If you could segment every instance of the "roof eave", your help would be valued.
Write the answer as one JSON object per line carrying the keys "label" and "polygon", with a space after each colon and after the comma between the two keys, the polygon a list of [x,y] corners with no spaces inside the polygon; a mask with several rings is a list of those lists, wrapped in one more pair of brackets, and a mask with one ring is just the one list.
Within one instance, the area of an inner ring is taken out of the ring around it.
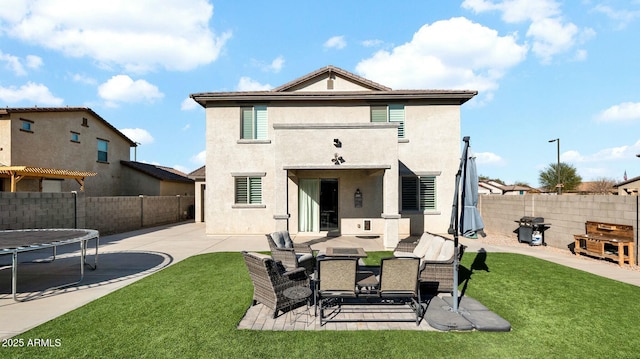
{"label": "roof eave", "polygon": [[267,91],[253,92],[215,92],[191,94],[190,97],[204,107],[210,102],[230,102],[234,101],[253,102],[280,101],[329,101],[378,100],[458,100],[460,105],[466,102],[477,95],[477,91],[470,90],[416,91],[407,90],[409,91],[396,90],[394,91],[354,91],[332,92],[271,92]]}

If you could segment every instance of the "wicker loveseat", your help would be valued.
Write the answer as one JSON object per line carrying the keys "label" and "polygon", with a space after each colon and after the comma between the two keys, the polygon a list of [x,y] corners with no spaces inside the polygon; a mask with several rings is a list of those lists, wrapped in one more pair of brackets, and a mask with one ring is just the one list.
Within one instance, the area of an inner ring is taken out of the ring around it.
{"label": "wicker loveseat", "polygon": [[[454,244],[453,240],[437,235],[426,232],[417,241],[413,240],[406,240],[400,241],[394,252],[394,257],[416,257],[420,258],[420,271],[419,280],[427,289],[439,292],[453,292],[453,280]],[[458,259],[460,259],[464,251],[464,246],[460,245],[458,253]]]}
{"label": "wicker loveseat", "polygon": [[315,271],[316,259],[310,246],[306,244],[294,243],[291,239],[288,231],[278,231],[272,233],[266,234],[267,239],[271,252],[272,258],[277,261],[281,261],[284,266],[289,270],[290,270],[300,267],[304,267],[309,275]]}
{"label": "wicker loveseat", "polygon": [[242,253],[254,287],[253,301],[252,305],[260,303],[273,310],[273,317],[275,318],[279,311],[285,312],[308,300],[306,299],[295,300],[287,298],[283,292],[288,288],[299,286],[310,288],[310,282],[304,268],[298,268],[290,271],[286,271],[282,264],[273,260],[270,256],[252,252],[243,251]]}

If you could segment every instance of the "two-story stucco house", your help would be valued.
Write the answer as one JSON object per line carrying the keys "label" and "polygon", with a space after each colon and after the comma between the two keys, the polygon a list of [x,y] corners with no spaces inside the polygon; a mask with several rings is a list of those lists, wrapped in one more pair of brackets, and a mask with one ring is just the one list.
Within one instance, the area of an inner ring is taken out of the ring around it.
{"label": "two-story stucco house", "polygon": [[32,107],[34,108],[10,108],[0,109],[0,191],[65,192],[83,190],[89,196],[111,196],[120,194],[120,181],[122,173],[121,160],[129,161],[130,155],[130,148],[137,145],[134,142],[89,108],[79,107],[70,107],[48,108]]}
{"label": "two-story stucco house", "polygon": [[426,231],[445,232],[449,226],[456,173],[460,162],[460,106],[476,95],[477,91],[437,90],[394,90],[336,67],[327,66],[270,91],[240,92],[214,92],[191,94],[192,98],[206,109],[206,199],[205,220],[207,234],[262,234],[277,230],[288,230],[293,234],[364,235],[383,235],[385,247],[394,247],[400,236]]}

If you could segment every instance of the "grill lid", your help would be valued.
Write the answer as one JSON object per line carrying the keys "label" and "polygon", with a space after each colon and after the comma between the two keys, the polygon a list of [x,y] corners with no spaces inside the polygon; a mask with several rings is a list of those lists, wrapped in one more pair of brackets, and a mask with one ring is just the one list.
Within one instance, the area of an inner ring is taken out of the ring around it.
{"label": "grill lid", "polygon": [[544,218],[543,217],[539,217],[523,216],[522,218],[521,216],[520,222],[529,223],[542,223],[544,222]]}

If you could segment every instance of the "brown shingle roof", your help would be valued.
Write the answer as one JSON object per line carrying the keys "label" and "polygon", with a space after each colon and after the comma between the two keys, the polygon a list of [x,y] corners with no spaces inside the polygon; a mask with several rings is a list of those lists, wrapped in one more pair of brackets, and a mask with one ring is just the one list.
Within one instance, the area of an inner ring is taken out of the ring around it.
{"label": "brown shingle roof", "polygon": [[30,107],[28,108],[8,108],[0,109],[0,115],[15,113],[22,113],[45,112],[84,112],[88,113],[100,121],[109,128],[129,143],[131,147],[135,147],[136,143],[130,139],[95,112],[91,109],[86,107]]}
{"label": "brown shingle roof", "polygon": [[352,73],[337,67],[330,65],[312,72],[299,78],[285,84],[272,90],[274,92],[283,92],[295,87],[309,80],[325,74],[331,75],[334,74],[344,77],[368,89],[383,91],[391,91],[391,88],[385,86]]}
{"label": "brown shingle roof", "polygon": [[[359,100],[398,101],[415,99],[420,100],[439,100],[447,103],[454,102],[458,104],[462,104],[477,95],[477,90],[393,90],[387,87],[336,67],[332,66],[327,66],[299,78],[270,91],[222,92],[216,92],[194,93],[189,96],[205,108],[208,102],[259,101],[318,101]],[[325,76],[326,73],[333,73],[349,79],[370,90],[354,91],[286,91],[319,76]]]}
{"label": "brown shingle roof", "polygon": [[165,181],[193,183],[193,180],[185,176],[178,174],[179,171],[172,169],[167,171],[167,167],[159,166],[138,162],[121,160],[120,163],[125,166],[133,169],[143,173],[160,180]]}
{"label": "brown shingle roof", "polygon": [[206,166],[203,166],[191,172],[188,176],[193,179],[196,180],[204,180],[206,177]]}

